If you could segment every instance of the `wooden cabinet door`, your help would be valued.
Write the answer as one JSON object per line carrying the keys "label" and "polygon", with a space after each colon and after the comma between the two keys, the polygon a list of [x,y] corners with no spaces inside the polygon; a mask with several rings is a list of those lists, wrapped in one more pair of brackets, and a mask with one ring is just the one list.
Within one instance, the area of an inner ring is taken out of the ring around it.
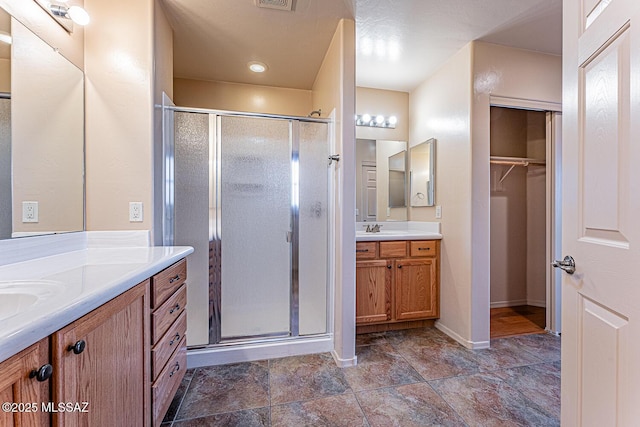
{"label": "wooden cabinet door", "polygon": [[[49,402],[49,380],[40,381],[30,375],[32,371],[36,371],[45,365],[49,363],[48,337],[39,342],[13,356],[0,364],[0,400],[3,404],[3,408],[0,412],[0,426],[7,427],[17,426],[30,427],[37,427],[49,425],[49,414],[42,411],[42,402]],[[12,404],[6,408],[6,404]]]}
{"label": "wooden cabinet door", "polygon": [[149,360],[149,280],[138,285],[52,335],[52,354],[55,370],[53,382],[53,401],[77,403],[88,412],[58,412],[53,415],[54,425],[63,426],[146,426],[150,425],[149,388],[150,365]]}
{"label": "wooden cabinet door", "polygon": [[387,321],[391,319],[391,279],[392,261],[378,260],[376,261],[362,261],[356,262],[356,323],[361,324]]}
{"label": "wooden cabinet door", "polygon": [[395,261],[394,269],[395,277],[396,320],[407,320],[416,319],[433,318],[438,316],[437,291],[437,269],[435,259],[404,259]]}

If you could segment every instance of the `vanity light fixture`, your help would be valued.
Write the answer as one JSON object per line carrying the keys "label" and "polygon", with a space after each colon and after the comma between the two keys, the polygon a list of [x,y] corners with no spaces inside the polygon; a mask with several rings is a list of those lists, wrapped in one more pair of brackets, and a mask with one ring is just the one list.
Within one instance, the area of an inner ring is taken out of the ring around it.
{"label": "vanity light fixture", "polygon": [[387,117],[382,115],[377,115],[372,118],[372,116],[368,114],[362,114],[355,117],[357,126],[375,127],[395,129],[397,122],[397,116],[391,116]]}
{"label": "vanity light fixture", "polygon": [[55,0],[51,1],[47,0],[35,0],[38,4],[64,28],[69,32],[73,32],[73,23],[82,26],[88,25],[90,21],[90,17],[85,9],[77,5],[69,6],[66,4],[68,0]]}
{"label": "vanity light fixture", "polygon": [[248,66],[251,71],[255,73],[261,73],[265,72],[268,68],[264,63],[256,61],[252,61],[248,63]]}

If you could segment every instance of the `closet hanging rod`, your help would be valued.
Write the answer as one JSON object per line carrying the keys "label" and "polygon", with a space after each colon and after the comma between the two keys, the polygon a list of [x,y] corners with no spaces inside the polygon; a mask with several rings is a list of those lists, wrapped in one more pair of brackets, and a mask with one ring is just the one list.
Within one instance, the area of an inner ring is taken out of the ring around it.
{"label": "closet hanging rod", "polygon": [[546,165],[546,161],[543,159],[532,158],[514,157],[510,157],[490,156],[490,163],[493,164],[511,165],[516,166],[527,166],[531,164],[538,165]]}

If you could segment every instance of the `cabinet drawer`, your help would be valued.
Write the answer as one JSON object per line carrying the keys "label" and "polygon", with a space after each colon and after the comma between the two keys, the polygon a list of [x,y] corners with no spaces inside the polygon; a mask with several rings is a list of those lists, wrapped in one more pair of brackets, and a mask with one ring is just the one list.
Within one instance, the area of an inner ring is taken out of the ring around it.
{"label": "cabinet drawer", "polygon": [[157,308],[171,296],[179,286],[183,284],[186,280],[187,268],[186,259],[184,259],[171,266],[152,277],[151,294],[151,308]]}
{"label": "cabinet drawer", "polygon": [[159,426],[177,390],[186,371],[186,338],[183,338],[179,345],[178,349],[161,372],[152,387],[152,403],[153,425]]}
{"label": "cabinet drawer", "polygon": [[380,242],[380,258],[399,257],[407,257],[407,246],[405,241],[386,241],[384,242]]}
{"label": "cabinet drawer", "polygon": [[437,242],[432,240],[433,241],[410,241],[410,256],[415,257],[432,257],[436,256],[436,250]]}
{"label": "cabinet drawer", "polygon": [[377,242],[356,242],[356,260],[360,260],[377,259]]}
{"label": "cabinet drawer", "polygon": [[156,344],[172,325],[175,321],[185,309],[186,303],[186,285],[182,285],[182,287],[177,291],[162,305],[152,313],[152,345]]}
{"label": "cabinet drawer", "polygon": [[152,348],[152,379],[155,380],[161,372],[167,361],[178,347],[184,336],[185,336],[187,323],[186,320],[186,314],[184,311],[157,344]]}

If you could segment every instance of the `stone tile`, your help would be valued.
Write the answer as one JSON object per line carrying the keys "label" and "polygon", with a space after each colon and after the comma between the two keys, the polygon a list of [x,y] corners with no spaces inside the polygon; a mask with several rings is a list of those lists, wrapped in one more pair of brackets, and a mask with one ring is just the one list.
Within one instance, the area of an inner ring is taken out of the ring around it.
{"label": "stone tile", "polygon": [[426,380],[456,376],[473,374],[480,371],[478,357],[474,352],[465,348],[457,343],[453,344],[448,342],[438,341],[432,341],[426,344],[422,343],[418,340],[412,339],[394,345],[394,347],[409,364]]}
{"label": "stone tile", "polygon": [[490,349],[474,350],[477,355],[481,371],[490,371],[539,363],[543,361],[524,349],[511,339],[506,337],[505,339],[496,339],[491,341],[491,345]]}
{"label": "stone tile", "polygon": [[427,345],[431,343],[444,343],[457,344],[457,342],[442,332],[435,328],[415,328],[411,329],[385,332],[387,342],[393,345],[398,345],[409,342],[418,345]]}
{"label": "stone tile", "polygon": [[375,345],[387,343],[386,337],[384,333],[369,333],[365,334],[360,334],[356,335],[356,346]]}
{"label": "stone tile", "polygon": [[518,391],[496,376],[491,374],[477,374],[475,375],[435,380],[429,383],[442,397],[464,420],[471,427],[475,426],[482,427],[531,426],[541,427],[548,426],[559,426],[559,420],[549,415]]}
{"label": "stone tile", "polygon": [[560,419],[561,401],[561,377],[560,362],[552,362],[503,370],[494,372],[494,374],[502,379],[520,392],[552,416]]}
{"label": "stone tile", "polygon": [[264,408],[252,409],[220,414],[180,421],[175,421],[173,427],[206,427],[210,426],[229,427],[261,427],[270,426],[270,409],[266,407]]}
{"label": "stone tile", "polygon": [[208,367],[197,369],[186,393],[181,406],[175,419],[180,420],[236,411],[269,406],[268,361],[261,361]]}
{"label": "stone tile", "polygon": [[169,422],[173,421],[177,413],[182,402],[184,396],[192,379],[195,370],[191,369],[186,372],[176,393],[173,398],[171,403],[163,420],[163,422]]}
{"label": "stone tile", "polygon": [[398,354],[390,344],[381,344],[368,346],[356,347],[356,353],[358,362],[356,367],[343,368],[343,372],[352,390],[356,391],[413,383],[423,381],[422,377]]}
{"label": "stone tile", "polygon": [[355,397],[352,393],[340,395],[300,402],[293,402],[285,405],[273,406],[271,409],[271,419],[273,427],[307,426],[312,427],[368,427],[369,425]]}
{"label": "stone tile", "polygon": [[513,342],[520,346],[525,350],[531,353],[542,360],[551,362],[560,360],[561,356],[561,341],[560,337],[547,333],[542,334],[537,334],[525,335],[512,338]]}
{"label": "stone tile", "polygon": [[421,426],[465,426],[464,422],[446,402],[426,383],[419,383],[404,386],[367,391],[357,393],[357,398],[369,422],[372,427],[400,426],[404,427]]}
{"label": "stone tile", "polygon": [[341,394],[350,390],[348,384],[341,369],[337,367],[332,357],[327,353],[311,355],[298,356],[269,360],[269,381],[271,393],[271,405],[318,398]]}

